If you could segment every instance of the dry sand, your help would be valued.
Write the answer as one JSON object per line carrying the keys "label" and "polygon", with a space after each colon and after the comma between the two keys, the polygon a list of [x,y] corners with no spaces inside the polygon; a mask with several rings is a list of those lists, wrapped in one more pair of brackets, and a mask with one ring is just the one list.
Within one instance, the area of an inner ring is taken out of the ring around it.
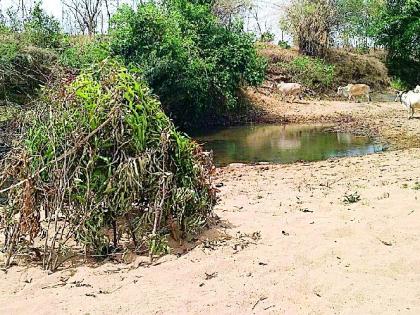
{"label": "dry sand", "polygon": [[[215,211],[220,218],[219,224],[203,234],[201,244],[182,256],[167,255],[151,266],[142,265],[144,258],[139,258],[131,265],[106,263],[94,268],[82,266],[67,269],[50,275],[38,267],[12,267],[6,272],[0,271],[0,314],[34,313],[39,314],[113,314],[345,314],[420,314],[420,149],[414,148],[359,157],[286,165],[231,166],[218,170],[215,183],[224,184],[220,189],[220,202]],[[317,103],[314,108],[319,117],[347,116],[356,125],[358,115],[379,128],[379,132],[389,141],[392,135],[406,144],[416,145],[420,129],[420,119],[408,121],[404,112],[394,104],[344,104],[340,107],[334,102],[324,105]],[[290,117],[312,117],[305,105],[290,105],[292,112],[280,108]],[[345,196],[356,192],[360,195],[360,201],[347,205],[343,200]]]}

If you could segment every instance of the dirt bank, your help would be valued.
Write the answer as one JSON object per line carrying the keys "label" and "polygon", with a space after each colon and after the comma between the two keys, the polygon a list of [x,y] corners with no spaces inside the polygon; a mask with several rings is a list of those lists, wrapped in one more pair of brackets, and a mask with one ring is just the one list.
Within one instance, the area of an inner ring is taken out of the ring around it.
{"label": "dirt bank", "polygon": [[[203,239],[209,239],[183,256],[168,255],[152,266],[141,266],[141,258],[131,265],[108,263],[96,268],[86,267],[75,267],[49,275],[38,267],[13,267],[6,273],[0,271],[0,314],[36,313],[41,314],[72,313],[87,314],[132,314],[136,313],[153,314],[181,313],[186,314],[353,314],[420,314],[420,259],[418,253],[420,249],[420,148],[358,157],[312,163],[230,167],[218,170],[216,181],[223,184],[220,195],[221,199],[216,211],[222,220],[218,227],[204,234]],[[356,197],[356,192],[361,196],[358,202],[347,204],[343,201],[345,195]]]}

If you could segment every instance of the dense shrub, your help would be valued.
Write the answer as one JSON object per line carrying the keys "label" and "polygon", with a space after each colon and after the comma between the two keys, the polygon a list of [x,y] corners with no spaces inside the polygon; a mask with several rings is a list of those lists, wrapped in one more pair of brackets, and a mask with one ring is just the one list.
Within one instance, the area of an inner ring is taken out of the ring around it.
{"label": "dense shrub", "polygon": [[275,37],[274,33],[272,33],[268,31],[267,31],[263,33],[262,32],[260,39],[260,41],[265,42],[273,42]]}
{"label": "dense shrub", "polygon": [[148,82],[160,99],[165,108],[177,122],[192,125],[205,124],[207,120],[214,118],[217,114],[231,110],[239,106],[236,93],[240,87],[247,85],[258,85],[264,80],[265,61],[256,54],[253,36],[244,32],[241,24],[237,23],[229,26],[223,26],[212,13],[210,5],[193,3],[186,0],[167,0],[163,4],[149,3],[140,5],[136,12],[127,6],[120,8],[112,20],[111,39],[111,48],[113,53],[124,57],[127,62],[134,62],[140,65]]}
{"label": "dense shrub", "polygon": [[278,46],[284,49],[288,49],[292,47],[290,45],[287,41],[281,40],[278,41]]}
{"label": "dense shrub", "polygon": [[113,62],[107,61],[90,70],[84,71],[68,86],[62,87],[65,80],[46,92],[44,101],[29,115],[23,143],[12,150],[6,158],[4,171],[9,177],[10,188],[7,207],[1,208],[0,216],[6,223],[6,248],[10,258],[18,249],[26,250],[25,244],[43,245],[40,251],[46,268],[55,269],[68,257],[75,254],[69,247],[74,241],[86,247],[86,252],[105,256],[113,250],[133,246],[136,251],[149,251],[153,254],[166,250],[165,239],[170,233],[176,240],[195,233],[206,224],[215,202],[215,191],[212,187],[210,177],[213,167],[209,156],[194,142],[176,130],[144,83],[138,80],[137,75]]}
{"label": "dense shrub", "polygon": [[377,20],[376,27],[376,35],[379,42],[387,48],[388,52],[387,62],[391,74],[400,78],[405,84],[413,87],[420,82],[420,2],[416,0],[399,0],[397,1],[387,1],[382,13]]}
{"label": "dense shrub", "polygon": [[57,54],[55,48],[60,47],[62,36],[58,21],[46,14],[41,8],[39,3],[37,3],[26,20],[20,24],[14,21],[9,28],[3,21],[0,26],[0,104],[9,103],[24,104],[31,100],[35,97],[40,86],[46,83],[56,64]]}
{"label": "dense shrub", "polygon": [[60,54],[60,63],[64,66],[80,70],[84,68],[89,67],[93,64],[100,62],[107,58],[109,55],[109,44],[106,39],[99,36],[94,37],[80,36],[75,36],[71,37],[69,36],[64,39],[62,44],[63,48]]}
{"label": "dense shrub", "polygon": [[392,89],[400,91],[404,91],[409,90],[409,88],[406,83],[407,82],[400,80],[402,79],[396,78],[392,78],[394,79],[390,80],[390,86]]}
{"label": "dense shrub", "polygon": [[56,62],[57,56],[53,50],[28,45],[22,38],[24,35],[14,32],[6,28],[0,29],[0,104],[11,102],[22,105],[33,99],[42,84],[46,83]]}
{"label": "dense shrub", "polygon": [[294,41],[302,54],[311,56],[322,57],[326,56],[332,43],[333,32],[337,23],[337,12],[334,1],[324,0],[291,0],[285,10],[285,15],[280,22],[284,27],[285,25],[293,37]]}
{"label": "dense shrub", "polygon": [[58,21],[54,18],[48,15],[41,7],[41,2],[37,2],[32,10],[28,20],[24,24],[24,30],[23,34],[26,40],[32,45],[43,48],[56,48],[60,47],[62,35],[60,25]]}
{"label": "dense shrub", "polygon": [[327,63],[323,60],[319,58],[314,58],[306,56],[298,56],[289,62],[283,62],[278,65],[285,70],[294,82],[298,82],[302,83],[306,87],[316,90],[328,89],[333,82],[335,75],[335,66]]}

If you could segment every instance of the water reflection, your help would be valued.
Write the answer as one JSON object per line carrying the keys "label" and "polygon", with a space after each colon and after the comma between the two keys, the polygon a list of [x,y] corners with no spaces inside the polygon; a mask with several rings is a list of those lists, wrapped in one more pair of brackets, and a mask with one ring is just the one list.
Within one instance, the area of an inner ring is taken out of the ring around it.
{"label": "water reflection", "polygon": [[326,159],[330,157],[343,156],[363,155],[380,151],[381,147],[370,142],[367,137],[354,136],[347,133],[334,133],[324,132],[326,125],[252,125],[228,128],[217,130],[208,131],[198,135],[195,138],[204,145],[207,150],[213,150],[216,165],[225,165],[235,162],[242,162],[247,163],[263,161],[281,163],[289,163],[301,160],[308,161],[313,161]]}

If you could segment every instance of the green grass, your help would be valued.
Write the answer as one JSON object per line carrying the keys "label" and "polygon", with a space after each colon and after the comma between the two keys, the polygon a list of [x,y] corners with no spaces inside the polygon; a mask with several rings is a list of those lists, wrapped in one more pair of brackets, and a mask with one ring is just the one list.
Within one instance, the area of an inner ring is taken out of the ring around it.
{"label": "green grass", "polygon": [[356,192],[352,193],[346,193],[344,196],[344,200],[343,198],[344,203],[349,204],[355,203],[361,200],[360,195]]}
{"label": "green grass", "polygon": [[298,82],[302,83],[305,87],[315,90],[320,89],[325,89],[331,86],[334,80],[335,76],[335,66],[326,62],[319,58],[314,58],[306,56],[299,56],[288,62],[281,62],[277,64],[283,69],[286,74],[292,77],[292,81]]}

